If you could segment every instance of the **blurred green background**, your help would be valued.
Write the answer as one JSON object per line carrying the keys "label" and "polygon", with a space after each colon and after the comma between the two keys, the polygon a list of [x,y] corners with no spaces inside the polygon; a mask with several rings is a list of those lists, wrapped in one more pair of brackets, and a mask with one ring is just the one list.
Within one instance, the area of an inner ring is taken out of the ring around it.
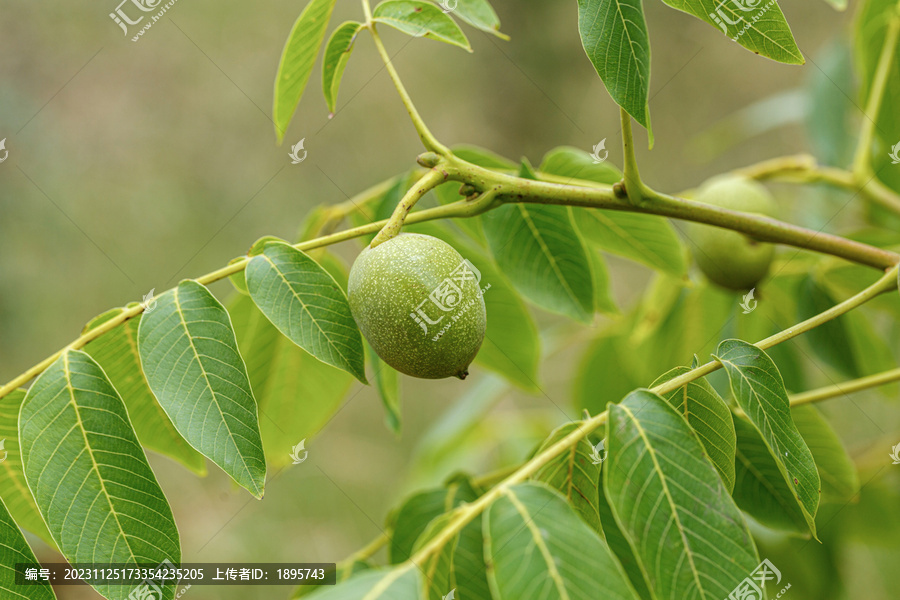
{"label": "blurred green background", "polygon": [[[224,265],[264,234],[293,238],[304,215],[317,204],[333,204],[411,166],[421,147],[369,38],[361,36],[342,85],[337,116],[328,120],[317,67],[282,147],[276,146],[271,114],[273,79],[284,41],[304,2],[224,2],[181,0],[135,44],[107,17],[117,6],[112,2],[2,2],[0,21],[0,138],[6,137],[9,159],[0,165],[0,380],[6,381],[72,340],[92,316]],[[384,427],[382,407],[374,391],[355,383],[345,404],[319,435],[307,441],[308,461],[270,475],[265,500],[257,503],[213,467],[203,480],[159,455],[149,458],[170,501],[181,532],[184,561],[338,561],[380,534],[388,511],[413,489],[437,483],[458,467],[478,474],[522,459],[550,428],[573,417],[571,379],[585,344],[560,346],[549,333],[539,396],[512,391],[478,368],[468,381],[423,382],[404,379],[403,433],[399,440]],[[638,132],[641,172],[652,186],[674,192],[697,185],[710,175],[778,155],[809,150],[803,90],[817,84],[845,105],[858,97],[853,88],[820,70],[834,61],[828,46],[848,35],[852,12],[837,13],[821,1],[793,2],[781,6],[809,63],[804,67],[784,66],[750,54],[706,24],[657,2],[645,3],[653,50],[651,108],[657,145],[648,152],[645,132]],[[577,34],[577,2],[493,1],[510,43],[467,29],[475,54],[382,28],[397,68],[425,119],[442,142],[479,144],[513,158],[526,156],[536,163],[553,146],[570,145],[587,150],[606,137],[612,163],[621,164],[618,111],[584,54]],[[804,542],[773,542],[771,552],[808,570],[785,573],[794,599],[820,597],[814,586],[841,572],[847,598],[895,598],[896,588],[881,572],[900,558],[899,466],[864,489],[863,502],[840,512],[828,528],[854,530],[855,543],[838,547]],[[804,225],[823,225],[848,197],[776,186],[787,216]],[[625,306],[646,286],[650,271],[618,259],[609,259],[615,297]],[[194,587],[185,597],[199,599],[286,599],[290,587]],[[888,447],[871,448],[873,432],[849,410],[842,420],[852,455],[886,454]],[[331,22],[361,18],[358,2],[340,1]],[[57,588],[61,600],[97,597],[88,587]],[[300,165],[291,165],[286,153],[302,137],[309,155]],[[851,227],[861,219],[854,204],[828,228]],[[34,538],[29,537],[42,561],[59,558]],[[336,251],[351,261],[358,246],[346,242]],[[737,111],[769,99],[748,120]],[[233,292],[226,281],[211,288],[223,299]],[[896,411],[885,410],[878,418],[896,425]],[[562,321],[542,314],[540,322],[551,329]],[[853,145],[830,148],[838,157]]]}

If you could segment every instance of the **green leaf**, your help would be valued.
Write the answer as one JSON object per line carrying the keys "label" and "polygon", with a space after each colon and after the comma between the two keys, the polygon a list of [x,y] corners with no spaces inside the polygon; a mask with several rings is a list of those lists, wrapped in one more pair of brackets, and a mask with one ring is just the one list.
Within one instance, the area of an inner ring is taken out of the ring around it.
{"label": "green leaf", "polygon": [[[18,429],[19,411],[26,394],[25,390],[20,389],[12,392],[0,400],[0,460],[0,499],[5,504],[16,523],[37,536],[51,547],[55,548],[55,544],[28,488],[23,469],[19,442]],[[0,560],[0,565],[7,564]]]}
{"label": "green leaf", "polygon": [[549,151],[544,157],[539,169],[541,173],[611,185],[620,181],[623,176],[619,170],[607,161],[596,163],[591,154],[577,148],[566,146],[562,146]]}
{"label": "green leaf", "polygon": [[587,253],[592,271],[592,278],[594,290],[594,307],[595,311],[609,314],[618,314],[620,311],[614,300],[611,289],[609,272],[604,258],[598,250],[591,249],[587,249]]}
{"label": "green leaf", "polygon": [[728,375],[735,400],[761,434],[777,464],[782,477],[794,493],[812,534],[816,536],[815,517],[819,501],[820,483],[813,456],[791,417],[790,405],[781,376],[772,360],[759,348],[739,340],[725,340],[718,347],[715,359],[723,365]]}
{"label": "green leaf", "polygon": [[453,569],[452,574],[452,583],[461,599],[482,600],[491,600],[490,588],[487,576],[487,567],[484,554],[483,515],[479,515],[464,527],[457,536],[456,543],[452,558]]}
{"label": "green leaf", "polygon": [[[188,444],[178,432],[165,412],[152,394],[142,370],[137,344],[137,333],[142,316],[138,315],[107,332],[83,348],[104,370],[113,385],[122,396],[139,440],[144,447],[177,461],[198,475],[205,476],[207,471],[204,457]],[[85,326],[85,330],[92,329],[121,314],[126,308],[115,308],[96,317]]]}
{"label": "green leaf", "polygon": [[483,248],[465,239],[448,228],[435,223],[423,223],[412,226],[409,230],[438,237],[452,246],[481,272],[481,287],[485,290],[483,297],[489,316],[484,342],[475,360],[479,364],[501,375],[516,386],[528,391],[538,391],[538,371],[541,349],[537,327],[532,315],[518,293],[503,273],[494,263]]}
{"label": "green leaf", "polygon": [[366,570],[352,577],[344,583],[334,586],[322,586],[306,597],[312,600],[420,600],[421,579],[419,570],[412,563],[394,568],[385,568]]}
{"label": "green leaf", "polygon": [[608,456],[603,468],[605,489],[615,517],[644,567],[650,588],[658,598],[694,598],[717,600],[727,597],[734,587],[757,567],[759,558],[748,528],[714,467],[704,456],[704,450],[697,436],[678,412],[661,397],[646,391],[632,392],[621,404],[610,404],[607,442]]}
{"label": "green leaf", "polygon": [[[808,332],[805,338],[814,354],[842,374],[851,378],[861,377],[862,373],[850,341],[848,319],[843,315],[825,322]],[[798,318],[802,321],[829,309],[837,303],[812,277],[807,277],[800,287],[798,303]]]}
{"label": "green leaf", "polygon": [[523,483],[504,490],[502,496],[491,505],[484,519],[485,557],[489,565],[488,576],[494,600],[545,599],[575,599],[584,600],[596,598],[632,600],[637,596],[609,549],[596,532],[583,522],[559,493],[539,483]]}
{"label": "green leaf", "polygon": [[[599,463],[595,464],[592,458],[594,449],[587,439],[583,439],[563,453],[555,457],[536,472],[531,478],[546,484],[560,492],[584,520],[588,524],[599,533],[601,529],[598,511],[598,486],[600,475]],[[574,422],[563,425],[553,431],[541,445],[537,452],[538,454],[581,427],[580,423]]]}
{"label": "green leaf", "polygon": [[15,583],[16,563],[38,563],[37,559],[6,507],[3,501],[0,501],[0,590],[6,600],[14,600],[18,598],[29,600],[57,600],[50,583],[40,580],[33,582],[26,587]]}
{"label": "green leaf", "polygon": [[457,479],[449,482],[447,486],[418,493],[409,498],[397,512],[396,525],[388,549],[389,563],[396,564],[405,561],[410,557],[416,541],[422,534],[432,520],[454,508],[464,502],[472,502],[479,496],[466,479]]}
{"label": "green leaf", "polygon": [[326,29],[336,0],[310,0],[293,26],[283,51],[276,75],[273,113],[273,117],[279,142],[281,141],[303,94],[326,33]]}
{"label": "green leaf", "polygon": [[598,510],[602,527],[603,536],[613,554],[623,569],[636,592],[638,597],[644,600],[653,600],[641,564],[624,534],[615,519],[604,489],[604,479],[602,476],[599,481]]}
{"label": "green leaf", "polygon": [[827,165],[842,167],[851,162],[854,149],[856,133],[851,117],[856,115],[858,110],[854,101],[854,76],[851,56],[847,42],[843,37],[839,37],[817,52],[815,63],[818,68],[809,70],[805,87],[809,105],[805,116],[807,136],[817,158]]}
{"label": "green leaf", "polygon": [[[450,540],[446,541],[428,557],[417,564],[423,575],[422,579],[423,587],[421,597],[426,600],[442,600],[455,587],[453,581],[453,557],[455,550],[458,536],[453,536]],[[454,519],[455,515],[445,513],[431,521],[415,543],[412,553],[414,555],[434,539]]]}
{"label": "green leaf", "polygon": [[811,405],[793,407],[791,411],[793,420],[810,449],[816,463],[822,486],[822,501],[845,503],[850,501],[859,492],[860,484],[855,465],[847,453],[840,439],[819,411]]}
{"label": "green leaf", "polygon": [[219,466],[239,484],[258,498],[262,498],[266,472],[265,460],[259,430],[257,407],[228,313],[207,288],[192,280],[187,280],[158,297],[156,309],[143,315],[138,330],[138,348],[144,372],[151,390],[179,432],[192,446]]}
{"label": "green leaf", "polygon": [[573,225],[571,207],[516,203],[502,206],[483,216],[485,234],[498,265],[520,292],[540,307],[586,323],[591,319],[594,303],[591,267],[580,235]]}
{"label": "green leaf", "polygon": [[452,152],[458,157],[475,165],[490,169],[499,170],[517,170],[517,164],[509,159],[487,149],[472,145],[457,145],[452,148]]}
{"label": "green leaf", "polygon": [[[509,37],[499,32],[500,26],[500,21],[493,8],[487,0],[448,0],[447,6],[456,6],[450,12],[457,16],[462,20],[472,26],[483,31],[490,33],[507,41]],[[440,0],[432,0],[438,4],[440,4]]]}
{"label": "green leaf", "polygon": [[370,364],[376,388],[385,411],[385,422],[395,435],[399,435],[401,430],[402,412],[400,406],[401,398],[399,373],[383,361],[366,341],[366,354]]}
{"label": "green leaf", "polygon": [[348,61],[352,52],[354,42],[358,33],[363,27],[362,23],[348,21],[341,24],[332,34],[326,46],[323,61],[323,90],[329,112],[333,115],[336,111],[336,101],[342,77]]}
{"label": "green leaf", "polygon": [[[897,0],[864,0],[859,3],[853,35],[856,70],[860,80],[860,106],[865,107],[868,103],[880,58],[886,39],[889,24],[892,18],[896,18]],[[875,134],[881,140],[883,151],[873,156],[873,166],[876,173],[881,171],[880,167],[891,164],[887,151],[900,139],[900,116],[894,108],[900,104],[900,62],[897,58],[897,49],[893,48],[893,57],[876,123]],[[896,176],[889,181],[896,182]],[[862,119],[874,117],[870,115]]]}
{"label": "green leaf", "polygon": [[[731,413],[724,401],[705,379],[701,378],[690,382],[663,396],[687,421],[698,436],[708,457],[719,473],[726,488],[729,493],[733,492],[735,480],[735,454],[736,438]],[[690,371],[688,367],[681,366],[673,369],[658,378],[650,387],[654,387]]]}
{"label": "green leaf", "polygon": [[295,445],[319,432],[340,407],[354,379],[346,372],[321,362],[286,338],[269,322],[248,296],[235,296],[228,305],[241,354],[246,357],[249,378],[259,404],[260,430],[268,463],[276,468],[292,464],[290,449]]}
{"label": "green leaf", "polygon": [[[454,224],[461,229],[473,240],[480,246],[484,246],[486,242],[484,235],[482,221],[480,216],[454,220]],[[447,182],[437,186],[434,190],[434,194],[437,199],[439,204],[444,205],[463,200],[463,197],[459,194],[460,186],[459,182]]]}
{"label": "green leaf", "polygon": [[414,37],[425,37],[458,46],[471,52],[471,47],[466,37],[460,28],[451,18],[435,5],[420,0],[386,0],[375,7],[373,14],[373,21],[386,24]]}
{"label": "green leaf", "polygon": [[686,273],[687,264],[684,246],[670,222],[665,217],[635,213],[582,208],[575,208],[574,214],[586,241],[608,252],[619,255],[665,273],[680,277]]}
{"label": "green leaf", "polygon": [[765,2],[761,0],[738,0],[738,2],[724,2],[720,0],[662,0],[669,6],[692,15],[718,28],[726,35],[750,51],[776,61],[788,64],[802,65],[806,62],[796,43],[777,1]]}
{"label": "green leaf", "polygon": [[[26,480],[51,534],[67,562],[98,563],[179,563],[181,554],[178,533],[171,510],[132,428],[125,405],[99,365],[87,353],[68,349],[37,379],[29,390],[20,411],[19,436]],[[130,592],[127,586],[99,583],[92,586],[109,600],[125,600]],[[174,598],[175,584],[166,584],[164,598]]]}
{"label": "green leaf", "polygon": [[782,476],[777,463],[760,434],[750,422],[734,415],[733,420],[737,438],[736,459],[736,481],[733,496],[738,506],[760,523],[770,528],[800,535],[808,535],[808,526],[791,488]]}
{"label": "green leaf", "polygon": [[643,126],[648,130],[651,147],[653,142],[649,111],[650,57],[650,44],[641,0],[578,0],[579,13],[578,24],[582,44],[587,55],[614,101],[623,108]]}
{"label": "green leaf", "polygon": [[366,384],[362,337],[351,314],[347,297],[332,276],[307,255],[285,243],[269,243],[261,254],[252,258],[246,269],[248,289],[253,300],[270,321],[293,342],[323,362],[347,371]]}

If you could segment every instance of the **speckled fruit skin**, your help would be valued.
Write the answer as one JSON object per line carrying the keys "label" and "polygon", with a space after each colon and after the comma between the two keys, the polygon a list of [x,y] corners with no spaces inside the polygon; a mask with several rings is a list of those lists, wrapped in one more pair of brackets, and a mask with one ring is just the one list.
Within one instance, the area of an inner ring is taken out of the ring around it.
{"label": "speckled fruit skin", "polygon": [[[428,379],[438,379],[453,376],[463,379],[468,373],[468,367],[482,344],[486,326],[486,311],[479,285],[474,279],[465,280],[459,287],[463,293],[453,309],[445,313],[429,300],[429,294],[445,281],[464,259],[453,247],[435,237],[409,233],[403,233],[374,247],[365,247],[354,263],[349,276],[348,295],[352,313],[362,333],[382,360],[395,369],[407,375]],[[438,324],[428,325],[428,333],[411,316],[423,300],[427,301],[423,309],[431,320],[441,319]],[[435,341],[435,337],[449,323],[453,324]]]}
{"label": "speckled fruit skin", "polygon": [[[753,239],[741,233],[711,226],[694,223],[690,223],[686,234],[697,247],[691,247],[694,258],[701,270],[709,280],[725,288],[735,290],[747,290],[754,287],[767,275],[774,256],[774,246]],[[697,201],[724,208],[772,217],[776,216],[777,206],[772,196],[762,184],[747,178],[735,176],[722,176],[710,180],[701,187],[696,197]]]}

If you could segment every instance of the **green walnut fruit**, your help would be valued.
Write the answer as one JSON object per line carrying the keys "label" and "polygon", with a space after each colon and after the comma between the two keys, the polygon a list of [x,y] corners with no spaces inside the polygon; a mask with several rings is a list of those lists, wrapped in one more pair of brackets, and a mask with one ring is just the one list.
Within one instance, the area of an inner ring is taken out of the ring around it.
{"label": "green walnut fruit", "polygon": [[366,246],[353,264],[349,277],[348,294],[352,314],[362,333],[381,359],[396,370],[414,377],[436,379],[454,376],[464,380],[468,373],[468,367],[482,344],[486,327],[486,312],[480,285],[480,273],[451,246],[435,237],[417,234],[403,233],[373,247]]}
{"label": "green walnut fruit", "polygon": [[[699,267],[709,280],[725,288],[735,290],[746,290],[754,287],[767,275],[774,256],[774,246],[754,239],[742,233],[716,227],[691,222],[686,232],[693,244],[692,253]],[[697,193],[696,201],[732,210],[772,217],[776,217],[777,207],[774,199],[765,187],[757,182],[740,176],[721,176],[706,182]]]}

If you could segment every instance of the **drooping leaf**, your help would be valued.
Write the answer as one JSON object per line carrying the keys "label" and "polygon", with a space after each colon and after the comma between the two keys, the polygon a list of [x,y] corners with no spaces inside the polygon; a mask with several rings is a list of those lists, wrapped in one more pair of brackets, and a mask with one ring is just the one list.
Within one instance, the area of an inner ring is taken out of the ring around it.
{"label": "drooping leaf", "polygon": [[[895,0],[865,0],[858,3],[853,39],[856,70],[860,80],[860,107],[866,107],[871,93],[891,21],[897,17]],[[892,164],[889,153],[900,140],[900,119],[895,108],[900,102],[900,61],[897,57],[896,46],[890,55],[892,59],[878,115],[865,115],[862,119],[876,119],[875,135],[881,142],[877,153],[872,155],[874,172],[886,176],[886,182],[896,191],[897,176],[889,171],[882,171],[881,167]]]}
{"label": "drooping leaf", "polygon": [[583,48],[614,101],[623,108],[643,126],[648,130],[651,147],[653,142],[649,111],[650,59],[650,43],[643,11],[642,0],[578,0],[579,13],[578,24]]}
{"label": "drooping leaf", "polygon": [[676,276],[682,276],[686,272],[687,264],[684,246],[668,219],[654,215],[594,209],[576,208],[573,213],[586,240],[608,252],[622,256],[663,272]]}
{"label": "drooping leaf", "polygon": [[449,511],[463,502],[472,502],[479,496],[467,480],[458,478],[449,482],[447,486],[418,493],[409,498],[398,511],[396,518],[396,525],[388,549],[389,560],[392,565],[407,560],[410,556],[416,541],[433,519]]}
{"label": "drooping leaf", "polygon": [[792,33],[776,0],[767,2],[763,0],[733,0],[727,3],[720,0],[663,0],[666,4],[696,17],[718,28],[727,36],[752,52],[782,63],[800,65],[805,63],[803,56],[796,44]]}
{"label": "drooping leaf", "polygon": [[[504,40],[509,40],[508,36],[499,32],[500,26],[500,21],[490,3],[486,0],[447,0],[446,5],[451,8],[450,12],[455,15],[468,24],[481,30],[492,34]],[[441,0],[432,0],[439,4]]]}
{"label": "drooping leaf", "polygon": [[733,496],[738,506],[761,524],[774,529],[800,535],[808,535],[808,525],[790,487],[782,476],[777,463],[756,428],[745,419],[735,416],[733,421],[737,436],[736,459],[736,481]]}
{"label": "drooping leaf", "polygon": [[472,145],[457,145],[452,148],[453,153],[460,158],[475,165],[490,169],[501,170],[515,170],[517,167],[516,163],[490,150],[480,147]]}
{"label": "drooping leaf", "polygon": [[594,307],[595,311],[608,314],[617,314],[620,312],[613,297],[612,293],[609,273],[605,259],[599,250],[587,248],[587,252],[593,275],[594,299]]}
{"label": "drooping leaf", "polygon": [[591,268],[583,242],[573,223],[570,207],[516,203],[499,207],[483,216],[484,230],[492,252],[499,267],[525,296],[542,308],[585,322],[591,319],[594,303]]}
{"label": "drooping leaf", "polygon": [[402,418],[400,404],[401,398],[399,373],[382,360],[366,341],[366,355],[370,365],[374,382],[385,411],[385,422],[393,433],[400,435]]}
{"label": "drooping leaf", "polygon": [[267,460],[272,467],[286,466],[293,462],[290,452],[293,446],[319,432],[339,408],[354,380],[348,373],[321,362],[283,336],[265,317],[248,296],[235,296],[229,304],[228,309],[233,321],[237,340],[242,355],[247,357],[248,375],[259,404],[260,431]]}
{"label": "drooping leaf", "polygon": [[427,2],[419,0],[386,0],[375,7],[373,14],[373,21],[386,24],[414,37],[424,37],[440,41],[463,48],[471,52],[471,47],[465,35],[453,19],[436,6]]}
{"label": "drooping leaf", "polygon": [[[820,324],[805,336],[813,353],[845,376],[852,378],[862,377],[861,370],[851,344],[848,322],[844,315]],[[805,320],[835,305],[835,300],[812,277],[808,277],[801,285],[799,294],[798,313],[799,320]]]}
{"label": "drooping leaf", "polygon": [[642,566],[628,540],[616,521],[604,490],[604,479],[602,475],[599,482],[598,505],[598,510],[602,527],[602,535],[611,551],[622,567],[638,596],[642,600],[652,600],[652,598]]}
{"label": "drooping leaf", "polygon": [[595,598],[633,600],[637,597],[621,568],[597,532],[584,523],[559,493],[542,484],[532,482],[519,484],[505,489],[502,496],[491,505],[484,518],[485,557],[489,565],[488,578],[494,600],[545,599],[573,599],[586,600]]}
{"label": "drooping leaf", "polygon": [[781,376],[772,360],[759,348],[739,340],[725,340],[718,347],[715,358],[723,365],[728,375],[735,400],[761,434],[777,464],[783,478],[793,492],[811,531],[815,537],[815,516],[819,502],[820,482],[813,456],[791,417],[790,405]]}
{"label": "drooping leaf", "polygon": [[246,270],[248,289],[253,300],[270,321],[293,342],[323,362],[347,371],[366,384],[362,337],[352,316],[345,292],[340,288],[332,276],[307,255],[285,243],[271,243],[266,245],[263,253],[252,258]]}
{"label": "drooping leaf", "polygon": [[816,463],[822,486],[822,500],[843,503],[850,501],[859,492],[860,484],[855,465],[847,453],[841,441],[828,422],[813,405],[794,406],[791,411],[793,419],[799,431],[808,445]]}
{"label": "drooping leaf", "polygon": [[483,519],[483,513],[462,528],[457,537],[456,544],[452,558],[453,569],[452,574],[452,584],[455,588],[460,599],[469,598],[473,600],[491,600],[490,588],[487,576],[487,567],[484,552]]}
{"label": "drooping leaf", "polygon": [[[67,562],[98,563],[179,563],[181,554],[178,533],[170,507],[136,437],[123,401],[98,364],[87,353],[67,349],[32,385],[20,409],[19,436],[26,480],[50,532]],[[127,586],[98,583],[92,585],[103,596],[111,600],[125,600],[130,592]],[[175,584],[164,585],[164,600],[174,598]]]}
{"label": "drooping leaf", "polygon": [[[451,590],[455,589],[453,569],[453,558],[459,536],[453,536],[417,565],[422,572],[422,585],[421,597],[425,600],[444,600]],[[432,520],[416,541],[412,553],[413,557],[424,547],[433,541],[450,522],[454,519],[455,515],[446,512]]]}
{"label": "drooping leaf", "polygon": [[[598,534],[601,530],[598,510],[598,486],[600,475],[599,463],[592,459],[594,449],[587,439],[582,439],[578,443],[556,457],[539,469],[531,478],[546,484],[560,492],[577,512]],[[581,427],[580,423],[574,422],[563,425],[553,431],[537,450],[538,454]]]}
{"label": "drooping leaf", "polygon": [[[815,63],[818,68],[809,71],[805,88],[809,104],[806,114],[806,132],[816,156],[823,163],[834,166],[841,167],[848,165],[852,159],[855,132],[850,118],[858,113],[854,99],[854,77],[852,61],[847,40],[839,38],[829,43],[825,48],[817,52]],[[833,0],[840,3],[845,0]]]}
{"label": "drooping leaf", "polygon": [[[111,382],[122,396],[139,440],[144,447],[176,460],[195,473],[202,476],[206,474],[206,463],[204,457],[187,443],[177,430],[150,390],[142,369],[137,344],[137,333],[142,316],[138,315],[107,332],[83,348],[103,368]],[[117,308],[97,316],[85,326],[85,330],[94,328],[122,313],[125,308]]]}
{"label": "drooping leaf", "polygon": [[[724,401],[706,380],[702,378],[690,382],[667,394],[662,395],[687,421],[697,434],[708,457],[719,473],[726,488],[729,493],[733,492],[735,480],[735,450],[736,438],[731,413]],[[659,385],[691,370],[687,367],[682,366],[674,368],[658,378],[651,387]]]}
{"label": "drooping leaf", "polygon": [[[597,162],[592,155],[585,151],[574,147],[562,146],[553,149],[545,155],[539,168],[539,172],[575,180],[584,180],[604,184],[611,185],[621,180],[623,175],[616,167],[606,161]],[[605,149],[598,149],[598,157],[606,159]],[[600,141],[605,145],[606,139]]]}
{"label": "drooping leaf", "polygon": [[219,466],[239,484],[258,498],[262,497],[266,472],[265,460],[259,429],[257,404],[252,392],[244,361],[239,351],[229,315],[219,301],[202,284],[186,279],[176,287],[159,296],[156,309],[143,315],[138,330],[138,350],[149,387],[179,432],[192,446]]}
{"label": "drooping leaf", "polygon": [[16,563],[37,563],[37,559],[6,507],[4,502],[0,499],[0,591],[5,599],[12,600],[20,599],[25,600],[56,600],[56,596],[49,582],[38,580],[25,585],[17,585],[15,581]]}
{"label": "drooping leaf", "polygon": [[507,278],[491,259],[485,249],[465,239],[448,228],[435,223],[422,223],[409,227],[410,231],[431,235],[448,243],[475,266],[481,274],[480,286],[484,291],[483,296],[488,316],[484,342],[474,361],[503,376],[513,384],[528,391],[536,391],[541,348],[537,327],[532,315],[518,293]]}
{"label": "drooping leaf", "polygon": [[[0,400],[0,454],[0,498],[17,524],[37,536],[51,547],[55,547],[55,543],[49,533],[32,495],[28,488],[24,473],[20,449],[18,431],[19,411],[27,391],[19,389],[12,392]],[[0,561],[0,565],[7,564]]]}
{"label": "drooping leaf", "polygon": [[336,111],[336,101],[343,74],[350,57],[356,37],[363,25],[357,22],[348,21],[341,24],[332,34],[327,43],[323,59],[323,90],[329,112],[333,115]]}
{"label": "drooping leaf", "polygon": [[273,114],[277,137],[281,141],[303,94],[325,36],[328,23],[336,0],[310,0],[294,24],[284,48],[276,75]]}
{"label": "drooping leaf", "polygon": [[658,396],[647,391],[635,391],[620,403],[610,405],[607,443],[608,455],[603,468],[604,488],[616,519],[644,567],[650,589],[660,598],[695,598],[707,600],[722,600],[758,566],[759,558],[748,528],[713,465],[706,459],[699,439],[675,408]]}
{"label": "drooping leaf", "polygon": [[352,577],[345,582],[335,586],[322,586],[306,597],[312,600],[420,600],[421,578],[420,571],[410,563],[393,568],[383,568],[366,570]]}

